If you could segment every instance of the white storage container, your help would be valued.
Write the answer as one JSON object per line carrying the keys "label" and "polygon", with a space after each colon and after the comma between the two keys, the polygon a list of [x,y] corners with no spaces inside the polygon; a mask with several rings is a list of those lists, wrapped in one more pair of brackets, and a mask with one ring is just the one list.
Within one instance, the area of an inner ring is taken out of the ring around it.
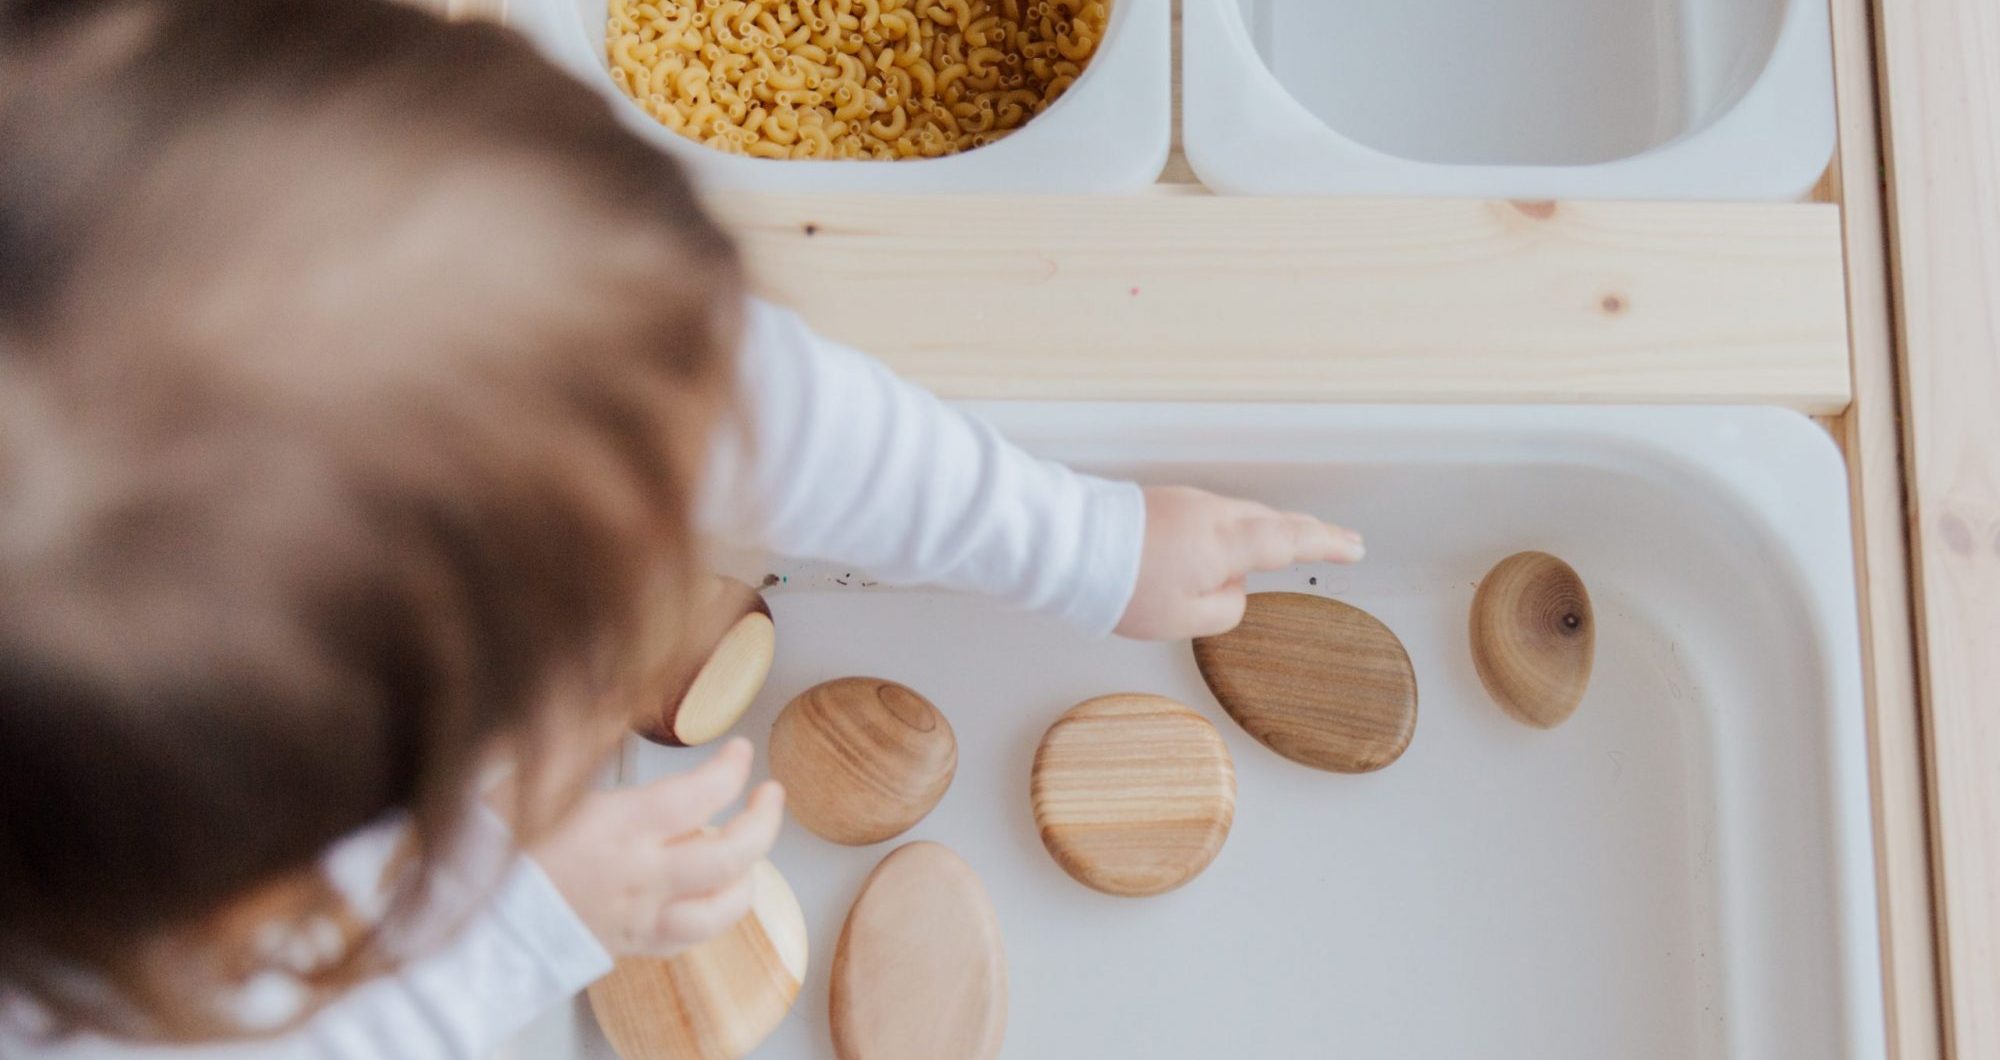
{"label": "white storage container", "polygon": [[[799,893],[812,937],[809,978],[792,1014],[755,1056],[769,1060],[829,1058],[828,972],[844,916],[869,868],[903,840],[932,839],[956,848],[982,876],[1003,925],[1013,993],[1004,1055],[1019,1060],[1195,1060],[1320,1057],[1420,1060],[1877,1060],[1885,1055],[1866,748],[1845,472],[1825,433],[1797,414],[1758,409],[1213,406],[993,403],[977,410],[1030,449],[1102,472],[1211,487],[1322,514],[1367,530],[1369,558],[1357,567],[1308,566],[1253,578],[1252,587],[1327,594],[1371,611],[1404,640],[1421,692],[1415,738],[1403,757],[1375,774],[1334,776],[1281,759],[1228,719],[1202,685],[1188,645],[1089,640],[1053,622],[954,594],[869,588],[861,571],[778,565],[790,581],[768,593],[780,644],[768,685],[738,730],[761,743],[786,700],[821,680],[864,673],[905,682],[936,702],[958,734],[959,773],[940,805],[905,837],[864,849],[834,846],[789,823],[772,858]],[[1039,736],[1064,709],[1088,697],[1118,691],[1158,692],[1189,704],[1217,723],[1234,759],[1239,786],[1234,826],[1214,864],[1182,889],[1150,899],[1115,899],[1079,886],[1044,852],[1030,810],[1028,778]],[[1595,673],[1579,711],[1554,731],[1533,730],[1509,718],[1483,692],[1466,643],[1473,587],[1496,560],[1523,549],[1544,549],[1571,561],[1589,585],[1598,630]],[[517,1060],[612,1057],[582,1004],[548,1018],[517,1045]],[[709,752],[642,746],[627,763],[634,780],[688,768]]]}
{"label": "white storage container", "polygon": [[1834,141],[1828,11],[1821,0],[1183,0],[1183,141],[1191,166],[1213,189],[1241,193],[1327,193],[1552,198],[1798,199],[1814,185],[1829,161]]}
{"label": "white storage container", "polygon": [[698,179],[709,186],[777,192],[991,192],[1092,193],[1130,190],[1152,184],[1165,164],[1171,140],[1171,40],[1169,0],[1113,0],[1104,41],[1078,80],[1061,98],[1015,132],[988,146],[942,158],[894,161],[775,160],[733,156],[708,148],[664,127],[628,98],[609,78],[604,45],[607,16],[604,0],[510,0],[508,22],[535,40],[548,56],[613,99],[632,128],[692,165]]}

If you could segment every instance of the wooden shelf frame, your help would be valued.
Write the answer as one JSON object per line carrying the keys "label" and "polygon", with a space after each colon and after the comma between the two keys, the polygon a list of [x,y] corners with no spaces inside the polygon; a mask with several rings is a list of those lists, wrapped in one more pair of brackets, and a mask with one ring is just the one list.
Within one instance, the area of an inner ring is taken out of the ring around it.
{"label": "wooden shelf frame", "polygon": [[1869,0],[1830,0],[1840,147],[1826,192],[1842,208],[1853,377],[1853,403],[1831,426],[1845,453],[1849,469],[1870,740],[1884,988],[1890,1056],[1896,1060],[1937,1060],[1950,1054],[1939,981],[1939,925],[1935,912],[1925,719],[1919,690],[1913,621],[1898,373],[1878,98],[1874,16]]}
{"label": "wooden shelf frame", "polygon": [[2000,417],[2000,113],[2000,8],[1990,0],[1878,0],[1875,7],[1888,230],[1909,526],[1939,937],[1938,962],[1945,1055],[1975,1060],[2000,1056]]}

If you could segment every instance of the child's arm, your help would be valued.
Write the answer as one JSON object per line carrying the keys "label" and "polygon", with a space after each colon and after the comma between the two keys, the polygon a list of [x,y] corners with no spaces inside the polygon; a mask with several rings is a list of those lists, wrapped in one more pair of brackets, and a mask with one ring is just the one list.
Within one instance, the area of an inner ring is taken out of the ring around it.
{"label": "child's arm", "polygon": [[1241,619],[1243,574],[1304,562],[1358,560],[1360,537],[1312,518],[1188,489],[1150,488],[1083,475],[1019,451],[989,427],[951,409],[862,353],[817,337],[788,311],[752,301],[740,375],[750,424],[748,453],[727,433],[721,440],[704,507],[708,529],[730,540],[751,541],[786,555],[854,564],[893,584],[928,583],[987,593],[1020,606],[1060,615],[1088,632],[1164,638],[1220,632]]}
{"label": "child's arm", "polygon": [[753,300],[742,346],[740,376],[751,449],[746,454],[736,434],[722,432],[704,506],[712,533],[800,558],[849,563],[893,584],[925,583],[986,593],[1021,607],[1056,613],[1093,632],[1110,632],[1136,579],[1145,514],[1139,487],[1076,474],[1019,452],[989,427],[949,410],[932,394],[904,382],[872,358],[814,335],[790,312]]}

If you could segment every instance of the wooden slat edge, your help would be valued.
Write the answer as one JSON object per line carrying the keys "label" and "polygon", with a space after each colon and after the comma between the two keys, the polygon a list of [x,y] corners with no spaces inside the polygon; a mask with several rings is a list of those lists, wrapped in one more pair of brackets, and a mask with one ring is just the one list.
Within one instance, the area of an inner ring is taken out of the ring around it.
{"label": "wooden slat edge", "polygon": [[2000,1055],[2000,769],[2000,653],[2000,432],[1992,415],[2000,383],[2000,214],[1992,190],[2000,185],[2000,14],[1988,0],[1925,0],[1924,4],[1877,2],[1875,11],[1902,401],[1921,702],[1925,720],[1945,1055],[1980,1060]]}
{"label": "wooden slat edge", "polygon": [[1937,1060],[1944,1055],[1942,1008],[1939,993],[1923,720],[1919,709],[1907,539],[1900,405],[1883,194],[1873,23],[1869,0],[1830,0],[1839,127],[1839,166],[1832,190],[1842,206],[1854,399],[1842,425],[1849,470],[1870,735],[1878,891],[1889,1055],[1896,1060]]}
{"label": "wooden slat edge", "polygon": [[1760,403],[1825,414],[1846,408],[1850,391],[1838,208],[1820,204],[1573,203],[1260,197],[784,196],[729,194],[713,204],[741,239],[761,288],[831,336],[863,348],[944,395],[956,397],[1136,399]]}

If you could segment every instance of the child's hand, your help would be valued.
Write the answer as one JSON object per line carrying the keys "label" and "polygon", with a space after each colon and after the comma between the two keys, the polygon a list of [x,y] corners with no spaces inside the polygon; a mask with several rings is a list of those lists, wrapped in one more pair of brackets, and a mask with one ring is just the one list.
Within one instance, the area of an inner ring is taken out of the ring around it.
{"label": "child's hand", "polygon": [[743,811],[718,829],[704,829],[710,820],[738,797],[748,778],[752,755],[749,741],[736,737],[698,768],[641,786],[589,794],[573,814],[530,853],[592,932],[614,954],[667,955],[721,934],[751,911],[750,868],[772,848],[782,822],[783,788],[771,781],[755,789]]}
{"label": "child's hand", "polygon": [[1359,561],[1365,552],[1360,534],[1303,514],[1280,512],[1257,503],[1219,496],[1187,487],[1147,487],[1145,537],[1138,583],[1115,632],[1123,636],[1141,639],[1175,639],[1224,633],[1241,622],[1245,607],[1245,575],[1250,572],[1274,570],[1300,563]]}

